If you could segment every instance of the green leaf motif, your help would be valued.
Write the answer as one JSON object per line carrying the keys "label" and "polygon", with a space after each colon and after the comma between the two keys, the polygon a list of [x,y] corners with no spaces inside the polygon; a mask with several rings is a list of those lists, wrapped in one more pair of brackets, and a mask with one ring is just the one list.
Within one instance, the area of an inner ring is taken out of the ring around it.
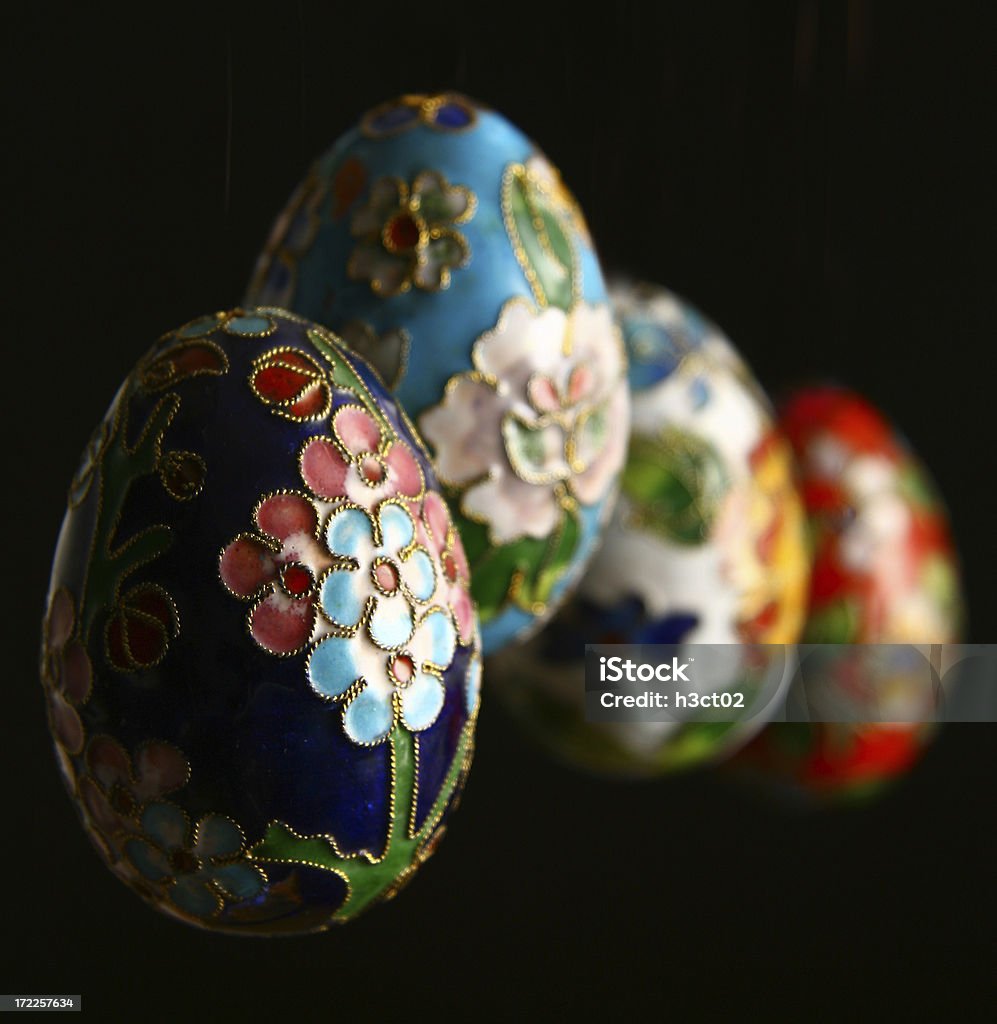
{"label": "green leaf motif", "polygon": [[468,519],[455,510],[454,515],[471,568],[472,595],[477,603],[481,622],[489,622],[511,602],[528,611],[539,612],[549,599],[555,587],[571,566],[580,541],[581,529],[577,514],[566,510],[557,529],[548,538],[523,537],[506,545],[491,545],[486,525]]}
{"label": "green leaf motif", "polygon": [[687,545],[703,544],[710,537],[730,484],[722,458],[716,448],[705,439],[677,428],[668,428],[656,437],[637,436],[632,440],[621,488],[632,504],[632,522],[635,528],[658,533],[672,542]]}
{"label": "green leaf motif", "polygon": [[181,401],[176,394],[170,394],[159,400],[143,426],[138,440],[130,447],[127,441],[128,416],[135,385],[132,380],[120,400],[102,460],[97,469],[101,497],[87,570],[81,596],[80,617],[81,638],[86,642],[98,616],[111,608],[125,579],[138,568],[161,555],[172,543],[171,531],[164,525],[152,525],[121,542],[117,536],[118,524],[132,485],[140,478],[156,471],[160,461],[162,437],[176,414]]}
{"label": "green leaf motif", "polygon": [[326,337],[325,332],[313,328],[307,331],[308,338],[330,365],[329,375],[335,385],[353,393],[389,437],[395,437],[395,432],[390,423],[371,396],[362,380],[353,367],[330,340]]}
{"label": "green leaf motif", "polygon": [[514,249],[539,306],[553,305],[567,311],[573,304],[579,284],[579,271],[576,252],[571,240],[569,227],[555,211],[542,190],[525,167],[514,163],[506,169],[503,181],[503,212],[507,230]]}

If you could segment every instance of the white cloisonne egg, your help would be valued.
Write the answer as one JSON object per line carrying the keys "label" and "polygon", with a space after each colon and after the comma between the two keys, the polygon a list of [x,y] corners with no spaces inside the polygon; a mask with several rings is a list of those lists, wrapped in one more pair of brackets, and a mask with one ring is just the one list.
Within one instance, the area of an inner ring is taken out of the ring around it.
{"label": "white cloisonne egg", "polygon": [[284,306],[332,328],[376,367],[418,425],[431,450],[468,555],[471,591],[479,609],[485,651],[494,651],[534,630],[566,596],[589,560],[612,506],[624,457],[629,409],[624,350],[612,317],[600,267],[580,209],[553,167],[531,141],[500,115],[456,94],[403,96],[369,112],[316,163],[276,223],[249,289],[250,302]]}
{"label": "white cloisonne egg", "polygon": [[[775,430],[769,404],[754,379],[722,332],[674,295],[656,286],[619,284],[610,292],[629,353],[633,416],[632,433],[619,502],[601,546],[570,603],[537,638],[495,660],[492,678],[511,706],[546,744],[582,767],[627,774],[650,774],[715,758],[747,739],[765,720],[757,715],[739,723],[713,721],[614,723],[595,724],[585,721],[583,648],[586,643],[678,644],[783,644],[797,641],[805,610],[808,569],[801,504],[794,485],[788,447]],[[782,672],[781,664],[757,666],[740,681],[757,689],[768,671]]]}

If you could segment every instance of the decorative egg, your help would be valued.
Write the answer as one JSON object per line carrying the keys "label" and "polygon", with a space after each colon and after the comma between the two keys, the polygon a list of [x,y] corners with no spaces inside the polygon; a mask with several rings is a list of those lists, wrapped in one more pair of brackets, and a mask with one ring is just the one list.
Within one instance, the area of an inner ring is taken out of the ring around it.
{"label": "decorative egg", "polygon": [[466,559],[424,448],[398,405],[363,361],[346,352],[329,331],[274,308],[204,316],[161,338],[128,377],[95,433],[69,489],[69,506],[58,541],[43,635],[42,678],[61,769],[89,835],[115,874],[155,907],[192,924],[221,931],[262,934],[321,930],[394,893],[432,852],[464,783],[473,747],[481,666],[474,611],[465,585]]}
{"label": "decorative egg", "polygon": [[600,267],[581,211],[556,170],[530,141],[504,118],[457,94],[404,96],[371,111],[319,159],[280,216],[257,266],[247,301],[284,306],[330,327],[374,365],[414,419],[431,448],[467,553],[486,653],[534,630],[565,596],[589,559],[611,506],[625,453],[628,413],[625,355],[611,315]]}
{"label": "decorative egg", "polygon": [[[802,508],[794,486],[789,448],[775,430],[768,403],[749,371],[719,329],[671,293],[657,286],[618,284],[610,290],[628,352],[633,414],[632,433],[619,502],[602,544],[573,599],[550,627],[520,650],[502,654],[491,677],[512,707],[545,742],[581,766],[614,773],[649,774],[698,763],[726,752],[761,725],[762,717],[744,715],[742,721],[592,723],[584,720],[584,643],[680,644],[795,643],[803,624],[808,573]],[[784,658],[779,656],[733,681],[754,691],[767,672],[783,672]]]}
{"label": "decorative egg", "polygon": [[[781,424],[796,457],[813,550],[813,568],[804,641],[817,644],[924,645],[958,643],[963,616],[959,575],[946,512],[923,466],[884,416],[860,396],[832,386],[797,391],[781,414]],[[845,722],[771,724],[733,761],[733,768],[814,796],[845,798],[870,794],[904,773],[914,762],[934,730],[905,713],[903,722],[861,724]],[[889,689],[894,700],[923,701],[926,658],[913,647],[875,647],[823,655],[824,675],[838,699],[848,701],[859,715],[862,700],[877,700]]]}

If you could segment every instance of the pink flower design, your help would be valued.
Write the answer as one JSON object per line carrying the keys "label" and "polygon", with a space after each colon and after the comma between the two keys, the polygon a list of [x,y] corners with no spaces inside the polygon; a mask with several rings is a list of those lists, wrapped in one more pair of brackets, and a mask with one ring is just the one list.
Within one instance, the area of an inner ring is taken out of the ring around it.
{"label": "pink flower design", "polygon": [[386,498],[397,496],[410,499],[421,499],[424,489],[423,474],[411,450],[405,443],[388,439],[372,416],[358,405],[348,404],[340,407],[332,418],[333,439],[317,436],[310,439],[302,450],[300,464],[301,474],[306,484],[317,497],[331,501],[346,499],[369,511]]}
{"label": "pink flower design", "polygon": [[189,765],[182,753],[174,747],[161,741],[153,741],[139,747],[134,763],[120,743],[105,734],[93,738],[88,745],[85,759],[87,770],[80,783],[80,795],[91,824],[114,860],[121,856],[114,839],[123,833],[127,835],[140,833],[139,815],[143,806],[183,786],[189,778]]}
{"label": "pink flower design", "polygon": [[460,641],[465,646],[472,641],[474,632],[474,607],[469,593],[470,572],[466,556],[458,532],[452,522],[447,505],[438,493],[431,491],[426,494],[422,505],[421,520],[418,525],[419,540],[428,548],[438,561],[442,569],[438,582],[435,600],[448,606],[453,613]]}
{"label": "pink flower design", "polygon": [[61,587],[52,594],[43,629],[43,644],[41,674],[49,702],[52,725],[59,744],[69,754],[78,754],[83,750],[84,730],[77,708],[86,702],[90,694],[92,682],[92,669],[90,659],[82,643],[73,636],[76,622],[75,602],[67,589]]}
{"label": "pink flower design", "polygon": [[316,580],[321,572],[331,565],[331,559],[317,539],[318,514],[312,501],[303,495],[292,492],[279,492],[264,499],[256,508],[254,518],[260,533],[239,535],[222,551],[219,564],[221,579],[230,592],[243,599],[256,599],[249,613],[249,628],[256,642],[270,653],[284,655],[296,654],[309,640],[315,621]]}
{"label": "pink flower design", "polygon": [[473,370],[451,378],[442,402],[420,416],[422,434],[435,449],[437,476],[462,491],[460,510],[471,519],[487,524],[492,544],[505,545],[525,537],[545,539],[555,530],[569,499],[590,506],[604,499],[611,491],[625,459],[630,412],[625,360],[608,305],[577,305],[568,314],[555,306],[537,310],[519,298],[505,304],[495,328],[482,335],[472,348]]}

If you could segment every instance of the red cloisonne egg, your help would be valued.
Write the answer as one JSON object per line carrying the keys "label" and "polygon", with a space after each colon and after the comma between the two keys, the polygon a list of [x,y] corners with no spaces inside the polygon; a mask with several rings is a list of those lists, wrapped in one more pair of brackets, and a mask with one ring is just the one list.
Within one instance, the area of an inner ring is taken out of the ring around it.
{"label": "red cloisonne egg", "polygon": [[[781,412],[781,426],[794,449],[809,526],[813,557],[809,607],[803,641],[817,644],[936,645],[960,641],[963,612],[958,566],[945,509],[925,469],[896,430],[865,398],[837,387],[821,387],[797,391]],[[732,761],[734,770],[775,781],[789,790],[824,798],[853,798],[876,792],[912,767],[932,733],[930,725],[908,722],[772,723]],[[864,694],[916,697],[924,692],[924,657],[912,658],[912,646],[894,649],[873,647],[831,657],[828,678],[842,700],[861,702]]]}
{"label": "red cloisonne egg", "polygon": [[55,557],[43,638],[42,679],[60,766],[87,832],[114,873],[157,909],[195,925],[222,931],[259,934],[318,931],[394,894],[435,848],[470,767],[481,668],[476,613],[468,592],[467,560],[422,444],[404,413],[371,370],[324,329],[277,309],[251,309],[203,317],[161,338],[125,381],[91,442],[73,482]]}

